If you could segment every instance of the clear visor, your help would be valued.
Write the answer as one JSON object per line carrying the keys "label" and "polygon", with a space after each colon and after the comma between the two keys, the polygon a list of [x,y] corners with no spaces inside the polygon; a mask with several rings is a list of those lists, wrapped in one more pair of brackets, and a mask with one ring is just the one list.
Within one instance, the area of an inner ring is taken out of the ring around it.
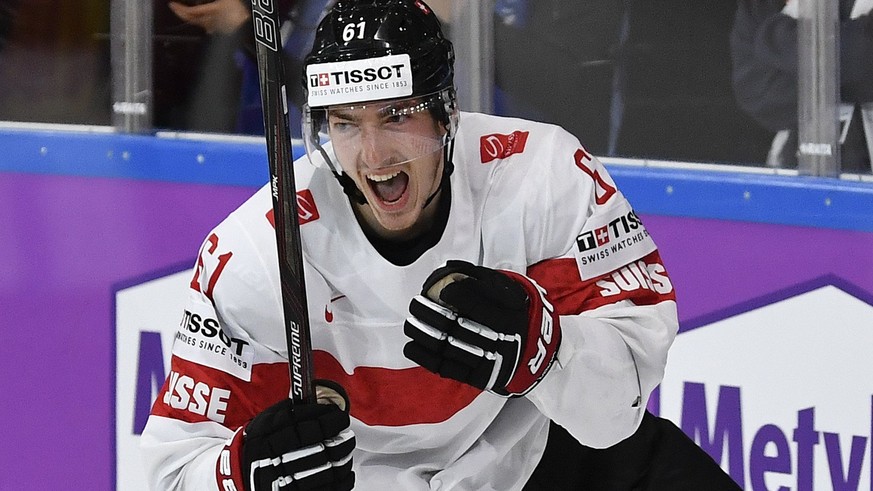
{"label": "clear visor", "polygon": [[[333,157],[347,172],[358,168],[377,169],[401,165],[438,152],[454,137],[457,123],[457,113],[453,91],[446,90],[441,92],[424,96],[314,108],[305,105],[303,109],[303,133],[306,150],[311,162],[316,165],[329,165],[335,172]],[[327,140],[330,144],[332,157],[324,150]]]}

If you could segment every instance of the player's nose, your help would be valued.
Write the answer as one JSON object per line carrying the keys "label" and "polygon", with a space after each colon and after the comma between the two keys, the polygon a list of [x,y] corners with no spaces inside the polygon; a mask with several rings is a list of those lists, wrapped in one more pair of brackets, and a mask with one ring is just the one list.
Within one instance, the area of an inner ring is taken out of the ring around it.
{"label": "player's nose", "polygon": [[386,165],[387,156],[388,154],[385,143],[385,139],[380,136],[380,132],[377,129],[366,127],[361,130],[360,139],[360,151],[361,159],[364,165],[370,168],[378,168]]}

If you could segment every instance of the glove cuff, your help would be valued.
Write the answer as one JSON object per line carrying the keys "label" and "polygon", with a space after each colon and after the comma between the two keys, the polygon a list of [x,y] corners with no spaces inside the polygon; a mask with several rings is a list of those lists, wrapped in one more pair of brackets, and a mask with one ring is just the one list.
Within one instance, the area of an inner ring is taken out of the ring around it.
{"label": "glove cuff", "polygon": [[244,427],[239,427],[231,439],[226,442],[219,455],[216,465],[216,482],[220,491],[241,491],[248,490],[244,483],[244,477],[242,473],[242,451],[244,436]]}
{"label": "glove cuff", "polygon": [[507,395],[524,395],[535,387],[548,371],[554,361],[561,339],[561,333],[559,317],[554,313],[554,308],[546,298],[546,291],[533,280],[524,275],[511,271],[501,270],[499,271],[520,284],[527,294],[530,301],[528,312],[528,337],[515,372],[506,387]]}

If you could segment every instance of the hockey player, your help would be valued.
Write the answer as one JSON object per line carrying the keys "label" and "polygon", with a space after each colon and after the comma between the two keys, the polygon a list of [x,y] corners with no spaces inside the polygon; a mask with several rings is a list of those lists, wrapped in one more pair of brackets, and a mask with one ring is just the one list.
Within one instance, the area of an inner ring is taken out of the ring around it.
{"label": "hockey player", "polygon": [[[453,84],[453,49],[428,5],[418,0],[341,0],[321,23],[302,79],[308,90],[303,127],[307,156],[294,164],[319,403],[292,405],[288,399],[289,380],[269,186],[265,186],[211,232],[201,248],[173,354],[171,372],[154,406],[142,439],[152,486],[156,489],[239,490],[291,489],[464,490],[560,489],[595,448],[627,448],[595,467],[619,469],[612,477],[589,483],[591,489],[638,489],[646,480],[657,430],[645,409],[652,390],[660,382],[677,325],[674,289],[651,236],[604,168],[572,135],[555,126],[459,111]],[[555,442],[565,435],[571,464],[553,475],[543,457],[550,434]],[[682,467],[688,446],[670,448],[665,460]],[[698,481],[699,489],[717,489],[717,479]],[[536,483],[530,479],[539,464],[545,473]]]}

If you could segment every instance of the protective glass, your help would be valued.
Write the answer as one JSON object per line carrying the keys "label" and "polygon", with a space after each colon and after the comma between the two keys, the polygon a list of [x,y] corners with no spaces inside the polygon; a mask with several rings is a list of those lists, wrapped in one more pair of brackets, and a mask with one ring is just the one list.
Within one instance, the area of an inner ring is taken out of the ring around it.
{"label": "protective glass", "polygon": [[382,101],[375,101],[316,108],[304,106],[303,131],[305,147],[311,162],[316,165],[334,165],[323,147],[330,140],[332,152],[339,164],[345,169],[367,168],[375,170],[404,164],[440,151],[454,137],[457,123],[457,114],[453,93],[448,90],[428,95]]}

